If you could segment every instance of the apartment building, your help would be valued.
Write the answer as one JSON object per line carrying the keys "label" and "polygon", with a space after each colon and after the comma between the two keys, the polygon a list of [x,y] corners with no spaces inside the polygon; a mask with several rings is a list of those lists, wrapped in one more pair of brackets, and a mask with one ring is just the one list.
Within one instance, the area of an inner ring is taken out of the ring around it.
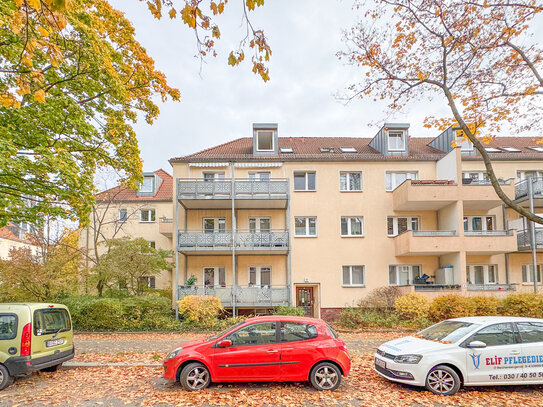
{"label": "apartment building", "polygon": [[32,254],[36,256],[39,254],[39,247],[31,242],[27,237],[27,233],[31,230],[29,224],[24,222],[16,224],[11,222],[9,222],[6,226],[0,229],[0,259],[4,260],[8,260],[11,258],[10,251],[17,249],[27,249],[31,250]]}
{"label": "apartment building", "polygon": [[[212,295],[220,298],[224,306],[236,313],[264,313],[279,305],[305,306],[307,314],[330,319],[343,307],[356,304],[375,287],[398,286],[405,293],[416,291],[432,297],[449,293],[502,296],[515,291],[532,291],[534,278],[527,222],[502,204],[488,181],[481,158],[470,143],[464,142],[453,148],[457,133],[451,128],[434,138],[410,137],[408,123],[386,123],[373,138],[303,137],[279,137],[277,123],[254,124],[251,135],[189,155],[170,159],[173,170],[170,202],[157,209],[153,231],[148,238],[174,250],[175,269],[171,277],[174,298],[189,295]],[[535,180],[535,208],[543,206],[543,170],[543,149],[531,138],[499,137],[487,146],[503,190],[520,204],[528,206],[527,182]],[[537,251],[543,249],[543,229],[536,229]],[[543,253],[537,253],[537,275],[540,283]],[[138,223],[130,233],[137,234],[142,226]]]}

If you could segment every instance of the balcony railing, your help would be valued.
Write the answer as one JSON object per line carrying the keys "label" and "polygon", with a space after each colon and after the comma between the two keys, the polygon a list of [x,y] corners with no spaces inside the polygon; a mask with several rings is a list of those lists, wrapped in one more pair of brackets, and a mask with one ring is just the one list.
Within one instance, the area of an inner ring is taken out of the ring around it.
{"label": "balcony railing", "polygon": [[270,306],[287,305],[289,301],[289,286],[225,286],[218,285],[212,286],[204,286],[200,285],[186,286],[178,286],[178,295],[180,299],[190,295],[218,297],[221,301],[222,305],[227,307],[232,306],[235,300],[236,306]]}
{"label": "balcony railing", "polygon": [[470,291],[513,291],[516,289],[514,284],[468,284],[467,286],[467,290]]}
{"label": "balcony railing", "polygon": [[215,179],[211,180],[191,178],[177,180],[178,199],[231,199],[234,192],[234,199],[286,199],[288,196],[289,188],[288,179],[276,179],[272,178],[268,180],[246,179],[242,179],[238,178],[234,180],[234,188],[232,188],[233,181],[229,179]]}
{"label": "balcony railing", "polygon": [[[530,234],[529,230],[524,229],[517,231],[517,242],[518,250],[531,250],[531,241]],[[536,237],[535,241],[537,249],[543,249],[543,229],[539,228],[535,228],[535,233]]]}
{"label": "balcony railing", "polygon": [[412,233],[413,237],[430,237],[437,236],[435,237],[444,236],[444,237],[451,236],[456,236],[457,234],[455,230],[413,230]]}
{"label": "balcony railing", "polygon": [[534,196],[537,195],[543,195],[543,178],[528,178],[519,182],[515,186],[515,199],[520,199],[528,196],[528,182],[532,181],[533,188],[533,192]]}
{"label": "balcony railing", "polygon": [[245,249],[255,250],[264,249],[276,250],[288,248],[289,240],[288,231],[284,230],[272,230],[265,232],[254,232],[247,230],[237,230],[235,236],[234,240],[232,231],[221,231],[213,232],[195,231],[179,232],[179,238],[178,247],[180,251],[213,250],[231,250],[235,244],[236,249],[244,250]]}
{"label": "balcony railing", "polygon": [[[483,180],[467,178],[462,178],[462,184],[465,185],[492,185],[490,180]],[[501,185],[508,185],[510,184],[512,179],[498,179],[498,183]]]}
{"label": "balcony railing", "polygon": [[447,285],[437,284],[418,284],[414,286],[415,291],[456,291],[460,290],[461,286],[458,284]]}
{"label": "balcony railing", "polygon": [[467,236],[511,236],[513,235],[513,231],[509,230],[491,230],[487,231],[464,231],[464,235]]}

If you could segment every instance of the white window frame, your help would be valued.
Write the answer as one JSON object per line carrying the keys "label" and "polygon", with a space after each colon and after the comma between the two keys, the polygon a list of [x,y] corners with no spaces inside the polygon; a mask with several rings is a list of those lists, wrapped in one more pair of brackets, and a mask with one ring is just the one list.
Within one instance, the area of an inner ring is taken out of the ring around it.
{"label": "white window frame", "polygon": [[[316,171],[306,170],[297,170],[293,172],[293,185],[294,191],[306,191],[313,192],[317,190],[317,180]],[[299,174],[304,174],[304,189],[296,189],[295,183],[295,179],[296,175],[301,175]],[[315,188],[313,189],[308,189],[309,187],[308,183],[309,185],[308,178],[309,180],[308,174],[311,174],[310,173],[315,175]]]}
{"label": "white window frame", "polygon": [[[522,283],[526,285],[533,285],[532,275],[532,271],[533,265],[531,264],[522,264],[522,269],[521,267],[522,273],[521,277],[522,279]],[[538,280],[538,284],[540,284],[543,276],[543,264],[539,263],[535,266],[537,266],[538,272],[536,278],[539,277]]]}
{"label": "white window frame", "polygon": [[[253,172],[248,172],[248,176],[249,180],[254,181],[269,181],[271,178],[271,172],[269,171],[260,171],[256,172],[252,171]],[[263,177],[261,176],[266,175]]]}
{"label": "white window frame", "polygon": [[[264,129],[260,130],[256,130],[256,151],[261,152],[273,152],[275,149],[275,134],[274,130],[271,130]],[[271,133],[271,149],[263,149],[259,148],[260,146],[260,134],[263,133]]]}
{"label": "white window frame", "polygon": [[471,170],[473,171],[465,170],[467,171],[462,171],[462,179],[470,179],[478,181],[490,182],[486,171],[476,170]]}
{"label": "white window frame", "polygon": [[[205,234],[206,231],[205,226],[206,220],[213,220],[214,222],[214,226],[213,233],[217,233],[226,232],[226,218],[222,217],[205,217],[203,218],[202,219],[202,230]],[[225,222],[224,223],[224,228],[221,232],[220,225],[221,221]],[[212,231],[208,232],[211,233],[211,232]]]}
{"label": "white window frame", "polygon": [[249,216],[248,219],[248,230],[251,231],[250,226],[251,219],[255,219],[255,228],[254,233],[269,233],[267,232],[262,232],[261,230],[261,226],[260,221],[265,219],[269,220],[269,232],[271,232],[272,228],[272,217],[270,216]]}
{"label": "white window frame", "polygon": [[[156,210],[151,208],[147,209],[140,209],[140,223],[152,223],[156,222]],[[143,220],[143,213],[146,212],[148,213],[148,219],[150,220]],[[152,213],[152,217],[151,215]]]}
{"label": "white window frame", "polygon": [[[225,172],[223,171],[203,171],[202,173],[202,177],[204,180],[205,181],[224,180],[225,180]],[[210,176],[208,175],[213,175],[213,178],[206,178],[206,176]]]}
{"label": "white window frame", "polygon": [[280,147],[280,152],[283,153],[289,154],[293,153],[293,149],[290,147],[282,147],[281,149]]}
{"label": "white window frame", "polygon": [[[248,287],[271,288],[273,283],[272,282],[272,266],[269,265],[259,266],[252,265],[248,267],[247,282]],[[263,285],[261,279],[262,273],[262,269],[269,269],[270,273],[270,281],[269,285]],[[254,268],[255,270],[255,282],[253,285],[250,281],[251,275],[251,269]]]}
{"label": "white window frame", "polygon": [[[125,223],[123,222],[127,222],[128,218],[128,210],[125,208],[120,208],[118,214],[118,222]],[[125,214],[124,219],[121,215],[122,212],[126,213]]]}
{"label": "white window frame", "polygon": [[[363,190],[363,176],[361,171],[341,171],[339,176],[340,182],[340,191],[343,192],[362,192]],[[350,179],[352,174],[358,174],[360,177],[360,189],[350,189]],[[345,176],[345,184],[347,189],[343,189],[342,186],[342,177]]]}
{"label": "white window frame", "polygon": [[543,170],[520,170],[518,171],[517,172],[517,177],[516,181],[519,182],[524,180],[528,178],[525,173],[535,173],[531,176],[534,178],[543,178]]}
{"label": "white window frame", "polygon": [[[468,280],[468,284],[472,284],[475,285],[479,284],[490,285],[494,285],[499,284],[499,273],[497,264],[467,264],[467,274],[466,276]],[[475,267],[483,267],[483,283],[475,283]],[[494,276],[494,281],[490,281],[490,269],[492,268]]]}
{"label": "white window frame", "polygon": [[[143,181],[139,186],[139,192],[146,193],[153,193],[155,190],[155,177],[153,176],[144,176],[144,180]],[[143,188],[145,184],[145,180],[151,180],[150,189],[151,190],[147,190],[143,189]]]}
{"label": "white window frame", "polygon": [[[399,219],[405,218],[407,223],[407,231],[415,230],[420,230],[420,218],[417,216],[387,216],[387,236],[392,237],[396,237],[399,233]],[[393,233],[389,235],[388,227],[388,223],[389,219],[393,219]],[[415,229],[413,228],[414,222],[418,227]]]}
{"label": "white window frame", "polygon": [[[392,191],[394,190],[400,185],[407,180],[418,180],[419,175],[418,171],[386,171],[385,174],[385,190],[388,191]],[[396,176],[400,174],[406,174],[406,180],[402,181],[402,183],[396,185]],[[387,181],[388,176],[390,174],[391,180],[390,187]]]}
{"label": "white window frame", "polygon": [[[297,237],[308,237],[312,238],[317,237],[318,233],[318,224],[317,217],[315,216],[295,216],[294,219],[294,236]],[[305,227],[305,233],[306,234],[300,235],[296,233],[296,219],[304,219]],[[315,234],[313,235],[309,234],[309,219],[315,219]]]}
{"label": "white window frame", "polygon": [[[202,268],[202,285],[205,287],[226,287],[226,268],[223,266],[205,266],[203,267]],[[205,274],[206,269],[213,269],[213,280],[214,278],[213,286],[209,285],[206,285]],[[220,269],[224,269],[224,284],[220,284]]]}
{"label": "white window frame", "polygon": [[[405,151],[406,149],[406,132],[402,130],[391,130],[387,131],[387,141],[388,151]],[[394,134],[395,136],[399,135],[402,142],[402,146],[398,147],[392,148],[390,143],[391,139],[391,134]]]}
{"label": "white window frame", "polygon": [[[342,265],[341,267],[341,271],[342,287],[365,287],[366,285],[366,280],[365,265]],[[361,267],[362,269],[362,284],[354,284],[352,283],[353,279],[353,267]],[[344,280],[344,270],[345,266],[349,268],[349,281],[347,284]]]}
{"label": "white window frame", "polygon": [[[340,219],[340,233],[341,237],[364,237],[364,217],[362,216],[342,216]],[[358,219],[360,220],[361,228],[361,234],[352,234],[352,220],[354,219]],[[342,227],[341,227],[344,219],[348,220],[347,221],[347,234],[343,234],[342,231]]]}
{"label": "white window frame", "polygon": [[[418,273],[419,273],[418,277],[423,276],[422,268],[422,264],[390,264],[388,268],[388,272],[389,286],[407,286],[414,285],[414,279],[415,277],[414,272],[414,268],[418,266]],[[400,273],[408,273],[407,284],[400,284]],[[391,281],[391,268],[394,268],[394,276],[395,282]]]}
{"label": "white window frame", "polygon": [[340,150],[344,153],[352,154],[353,153],[357,153],[358,151],[353,147],[340,147]]}
{"label": "white window frame", "polygon": [[[140,280],[144,281],[147,288],[152,288],[152,289],[156,288],[156,277],[154,276],[149,276],[145,275],[140,277]],[[151,285],[151,281],[153,282],[152,287]]]}
{"label": "white window frame", "polygon": [[[496,216],[494,215],[466,215],[463,219],[463,223],[464,231],[472,232],[485,231],[489,231],[487,228],[487,218],[492,218],[493,229],[491,230],[497,230],[496,227]],[[473,227],[473,219],[475,218],[481,218],[481,223],[482,229],[480,230],[474,230]],[[466,230],[465,226],[467,220],[467,223],[468,227]]]}

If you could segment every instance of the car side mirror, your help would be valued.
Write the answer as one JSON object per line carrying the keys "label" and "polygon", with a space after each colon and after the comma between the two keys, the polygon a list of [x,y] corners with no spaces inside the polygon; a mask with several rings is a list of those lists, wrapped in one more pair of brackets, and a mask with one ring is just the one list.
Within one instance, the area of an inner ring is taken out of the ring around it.
{"label": "car side mirror", "polygon": [[469,348],[486,348],[487,344],[481,341],[472,341],[466,346]]}
{"label": "car side mirror", "polygon": [[233,345],[231,340],[223,340],[218,343],[219,348],[220,347],[225,348]]}

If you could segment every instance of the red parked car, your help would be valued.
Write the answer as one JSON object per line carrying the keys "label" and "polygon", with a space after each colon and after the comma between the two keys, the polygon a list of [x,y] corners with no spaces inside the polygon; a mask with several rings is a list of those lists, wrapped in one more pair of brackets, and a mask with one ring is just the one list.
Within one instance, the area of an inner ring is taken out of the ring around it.
{"label": "red parked car", "polygon": [[351,364],[345,344],[323,320],[311,318],[284,316],[264,316],[251,318],[233,326],[226,331],[202,341],[191,341],[171,351],[164,360],[164,378],[179,381],[186,390],[192,391],[204,389],[212,382],[285,381],[309,381],[317,390],[335,390],[340,384],[342,376],[348,376]]}

